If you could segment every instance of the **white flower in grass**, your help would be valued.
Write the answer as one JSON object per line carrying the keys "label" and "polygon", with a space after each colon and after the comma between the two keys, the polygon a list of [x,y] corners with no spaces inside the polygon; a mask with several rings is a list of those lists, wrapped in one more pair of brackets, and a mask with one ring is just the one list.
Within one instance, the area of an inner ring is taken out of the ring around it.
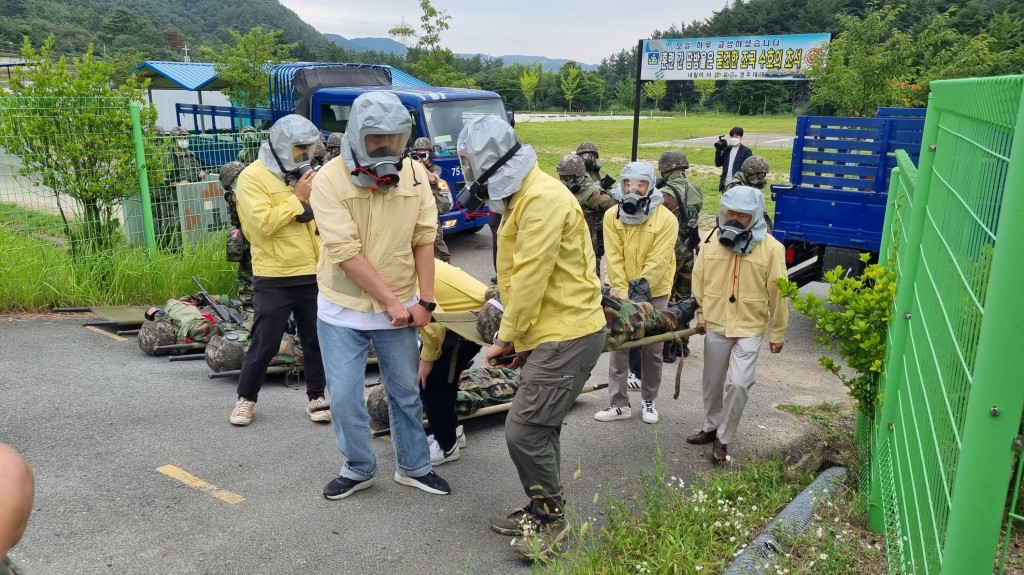
{"label": "white flower in grass", "polygon": [[703,570],[703,566],[702,565],[698,565],[696,566],[695,567],[695,571],[699,571]]}
{"label": "white flower in grass", "polygon": [[823,553],[819,555],[820,560],[827,560],[828,556],[827,554]]}

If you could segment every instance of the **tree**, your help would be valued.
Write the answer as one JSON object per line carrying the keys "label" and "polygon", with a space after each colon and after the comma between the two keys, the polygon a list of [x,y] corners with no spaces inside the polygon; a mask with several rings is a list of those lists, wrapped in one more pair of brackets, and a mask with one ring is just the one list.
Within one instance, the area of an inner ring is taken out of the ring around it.
{"label": "tree", "polygon": [[627,109],[632,109],[634,106],[635,88],[635,84],[633,80],[628,78],[624,78],[618,82],[615,89],[615,101],[620,106]]}
{"label": "tree", "polygon": [[[151,131],[158,115],[154,106],[145,104],[145,89],[129,83],[116,86],[112,83],[113,67],[95,58],[91,45],[84,56],[72,60],[73,74],[65,57],[54,61],[54,38],[52,34],[37,52],[27,39],[22,49],[24,59],[35,63],[32,67],[16,69],[10,83],[11,94],[0,96],[0,148],[22,161],[15,174],[53,192],[74,256],[110,248],[120,237],[120,227],[117,215],[124,200],[138,193],[134,143],[129,108],[130,102],[139,104],[144,130]],[[151,149],[151,168],[158,169],[159,160]]]}
{"label": "tree", "polygon": [[884,7],[869,13],[864,19],[848,16],[838,16],[844,31],[823,49],[824,59],[811,64],[808,74],[812,79],[812,101],[818,104],[831,105],[839,115],[872,116],[878,107],[892,105],[900,93],[894,82],[907,76],[909,72],[910,55],[913,49],[911,39],[903,32],[894,27],[901,8]]}
{"label": "tree", "polygon": [[[410,71],[416,76],[432,85],[456,87],[475,88],[476,84],[467,74],[457,71],[450,62],[454,57],[452,51],[442,46],[440,37],[442,32],[448,30],[450,18],[446,11],[438,10],[431,5],[430,0],[421,0],[420,6],[423,11],[420,19],[422,30],[418,36],[417,51],[420,55],[410,66]],[[407,33],[399,26],[391,30]]]}
{"label": "tree", "polygon": [[539,66],[527,68],[520,76],[519,79],[521,90],[528,103],[532,108],[534,96],[540,77],[541,71]]}
{"label": "tree", "polygon": [[667,90],[667,84],[665,80],[655,80],[647,82],[643,85],[643,93],[646,98],[654,101],[654,106],[652,110],[652,115],[653,117],[653,112],[657,110],[657,105],[658,101],[665,97]]}
{"label": "tree", "polygon": [[694,87],[699,95],[699,105],[702,111],[705,109],[705,105],[707,101],[716,90],[717,88],[717,81],[709,79],[705,79],[703,80],[693,80]]}
{"label": "tree", "polygon": [[568,103],[569,112],[572,108],[572,101],[579,94],[581,89],[580,82],[582,72],[578,65],[573,62],[569,62],[561,67],[559,74],[559,83],[563,94]]}
{"label": "tree", "polygon": [[228,30],[235,42],[234,48],[223,43],[218,51],[204,47],[203,52],[214,64],[214,69],[217,76],[229,85],[221,91],[242,106],[249,107],[266,106],[269,102],[269,73],[272,66],[289,60],[292,51],[297,47],[297,43],[287,44],[278,43],[283,31],[277,30],[263,31],[262,27],[256,26],[244,35],[234,29]]}

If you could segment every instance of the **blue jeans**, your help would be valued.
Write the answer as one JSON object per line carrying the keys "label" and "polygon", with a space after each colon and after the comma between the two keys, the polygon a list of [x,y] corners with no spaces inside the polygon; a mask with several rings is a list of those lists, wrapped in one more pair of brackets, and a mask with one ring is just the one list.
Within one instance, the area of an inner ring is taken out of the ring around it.
{"label": "blue jeans", "polygon": [[416,330],[412,328],[376,330],[360,330],[336,326],[318,319],[317,325],[330,399],[333,427],[338,447],[347,458],[340,471],[340,476],[359,481],[373,477],[377,468],[376,458],[370,442],[369,417],[363,400],[366,362],[370,341],[374,345],[388,400],[389,417],[398,475],[418,477],[431,471],[429,451],[422,424],[423,414],[417,381],[418,354]]}

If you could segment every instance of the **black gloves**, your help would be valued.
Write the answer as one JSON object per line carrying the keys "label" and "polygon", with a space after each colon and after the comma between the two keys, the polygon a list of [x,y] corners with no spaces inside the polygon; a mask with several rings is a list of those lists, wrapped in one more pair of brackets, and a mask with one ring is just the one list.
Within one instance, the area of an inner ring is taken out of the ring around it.
{"label": "black gloves", "polygon": [[615,184],[616,180],[610,176],[606,174],[605,176],[600,179],[599,183],[603,190],[609,190]]}
{"label": "black gloves", "polygon": [[628,297],[631,300],[635,302],[644,302],[651,303],[653,299],[650,283],[644,278],[640,278],[629,282]]}
{"label": "black gloves", "polygon": [[677,322],[677,330],[685,329],[695,317],[697,308],[697,301],[691,296],[675,303],[669,306],[668,310],[676,316]]}

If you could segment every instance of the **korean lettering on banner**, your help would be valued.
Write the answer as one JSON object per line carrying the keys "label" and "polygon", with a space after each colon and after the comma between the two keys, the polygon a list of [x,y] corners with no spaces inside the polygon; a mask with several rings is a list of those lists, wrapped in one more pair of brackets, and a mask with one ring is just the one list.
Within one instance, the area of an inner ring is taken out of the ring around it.
{"label": "korean lettering on banner", "polygon": [[829,34],[799,34],[774,36],[656,40],[645,41],[645,64],[642,70],[641,79],[662,78],[668,80],[718,79],[805,79],[808,66],[822,58],[822,46],[829,41]]}

